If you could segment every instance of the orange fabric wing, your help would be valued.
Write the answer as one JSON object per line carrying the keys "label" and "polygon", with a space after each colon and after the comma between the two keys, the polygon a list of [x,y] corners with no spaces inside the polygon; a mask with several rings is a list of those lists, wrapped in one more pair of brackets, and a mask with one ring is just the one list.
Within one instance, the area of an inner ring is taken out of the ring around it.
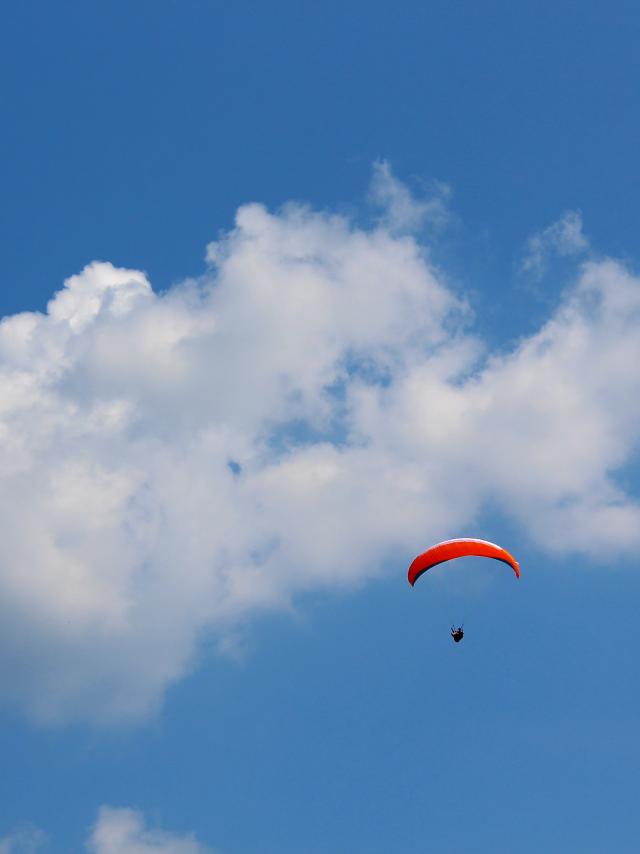
{"label": "orange fabric wing", "polygon": [[416,557],[409,568],[408,573],[409,583],[413,586],[418,578],[425,572],[437,564],[463,556],[475,556],[493,558],[504,562],[514,570],[517,578],[521,577],[518,563],[512,555],[501,547],[493,543],[478,539],[462,538],[445,541],[435,545]]}

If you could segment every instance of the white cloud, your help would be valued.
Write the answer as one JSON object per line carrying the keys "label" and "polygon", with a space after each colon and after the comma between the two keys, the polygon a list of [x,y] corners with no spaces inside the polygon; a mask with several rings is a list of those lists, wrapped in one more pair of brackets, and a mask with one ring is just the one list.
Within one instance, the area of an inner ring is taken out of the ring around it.
{"label": "white cloud", "polygon": [[[98,812],[97,819],[85,846],[86,854],[216,854],[213,850],[197,841],[193,834],[178,834],[167,832],[161,829],[151,829],[146,826],[144,816],[138,811],[128,808],[116,808],[103,805]],[[0,839],[0,854],[36,854],[46,848],[47,836],[36,827],[24,827]]]}
{"label": "white cloud", "polygon": [[638,502],[617,485],[614,473],[632,457],[640,437],[640,396],[636,366],[640,361],[640,282],[615,261],[586,264],[572,293],[544,328],[509,355],[489,359],[468,326],[469,316],[415,239],[383,224],[366,231],[344,219],[292,205],[273,215],[257,204],[240,208],[234,228],[208,249],[210,268],[202,278],[157,296],[142,273],[96,262],[66,282],[44,314],[19,314],[0,323],[0,531],[3,547],[0,581],[0,693],[42,721],[110,721],[140,719],[157,708],[167,687],[195,665],[202,636],[227,637],[257,609],[286,607],[297,594],[314,588],[356,584],[382,571],[390,554],[398,565],[431,539],[469,533],[486,500],[496,501],[544,546],[557,550],[618,554],[640,545]]}
{"label": "white cloud", "polygon": [[211,850],[202,845],[191,835],[186,836],[178,835],[159,830],[150,830],[146,828],[143,816],[138,812],[132,809],[103,806],[100,810],[97,821],[86,847],[88,854],[214,854]]}
{"label": "white cloud", "polygon": [[425,223],[441,229],[450,219],[448,204],[451,189],[443,183],[434,184],[432,195],[418,199],[406,185],[395,177],[387,161],[377,161],[374,166],[369,196],[371,201],[382,210],[381,223],[392,233],[416,233]]}
{"label": "white cloud", "polygon": [[15,831],[11,834],[0,839],[0,854],[36,854],[41,851],[46,843],[46,837],[44,833],[38,829],[33,827],[27,827]]}
{"label": "white cloud", "polygon": [[580,212],[569,211],[560,219],[541,231],[529,237],[526,243],[526,249],[521,268],[524,273],[530,274],[535,278],[542,278],[547,268],[549,260],[553,255],[566,256],[573,256],[578,255],[588,250],[589,243],[583,232],[583,224]]}

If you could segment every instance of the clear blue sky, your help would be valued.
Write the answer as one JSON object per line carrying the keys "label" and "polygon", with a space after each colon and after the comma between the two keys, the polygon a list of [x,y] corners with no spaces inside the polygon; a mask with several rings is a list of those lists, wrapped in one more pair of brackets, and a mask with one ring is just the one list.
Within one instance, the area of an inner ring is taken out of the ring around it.
{"label": "clear blue sky", "polygon": [[[638,422],[624,404],[640,398],[634,367],[639,323],[635,297],[640,211],[639,12],[635,2],[499,2],[213,2],[49,3],[24,1],[0,12],[2,221],[1,314],[42,311],[64,282],[94,260],[145,273],[157,294],[204,273],[206,245],[232,229],[238,207],[256,201],[275,213],[291,199],[372,229],[367,197],[376,163],[387,162],[398,186],[428,197],[447,184],[447,221],[413,233],[446,287],[472,309],[463,334],[482,339],[487,356],[508,352],[551,318],[580,275],[582,260],[618,259],[632,281],[623,318],[592,333],[591,364],[605,367],[587,410],[613,443],[597,472],[578,459],[569,490],[579,509],[553,525],[567,498],[539,487],[581,440],[581,418],[557,426],[551,401],[506,428],[479,415],[464,447],[496,424],[494,468],[507,456],[511,474],[494,481],[484,471],[474,472],[469,510],[462,468],[441,523],[384,529],[375,571],[350,573],[348,556],[311,572],[304,584],[282,569],[274,599],[191,617],[191,600],[164,611],[162,602],[180,598],[181,575],[154,598],[134,640],[94,647],[90,615],[71,636],[58,627],[78,614],[72,593],[55,615],[28,601],[44,578],[73,586],[54,561],[21,547],[0,570],[5,577],[0,675],[5,685],[0,716],[0,852],[82,853],[91,833],[96,854],[116,854],[95,830],[131,809],[149,831],[141,851],[171,854],[383,854],[636,851],[639,836],[638,643],[633,633],[640,569],[632,526],[638,491]],[[36,531],[19,508],[72,471],[83,400],[113,401],[127,383],[99,364],[101,342],[126,340],[97,335],[71,354],[78,360],[55,394],[73,393],[78,407],[61,428],[43,391],[25,422],[31,431],[23,477],[2,462],[3,503],[17,505],[13,530]],[[151,413],[121,446],[133,471],[141,434],[182,454],[203,435],[191,427],[189,407],[218,382],[225,401],[225,343],[214,381],[205,367],[175,378],[169,361],[123,396]],[[154,711],[105,724],[82,685],[96,672],[96,698],[112,678],[121,692],[118,657],[146,657],[173,621],[194,627],[158,646],[158,655],[176,662],[157,680]],[[520,559],[523,577],[517,584],[504,568],[473,561],[408,588],[405,568],[436,530],[446,536],[476,535],[502,543]],[[281,499],[280,487],[259,474],[255,502],[239,505],[246,528],[265,526],[264,540],[245,546],[257,565],[281,543],[261,514]],[[82,540],[83,510],[43,503],[56,544]],[[608,523],[586,509],[595,482],[628,498],[628,515]],[[526,468],[537,449],[508,437],[525,435],[535,419],[569,449]],[[108,521],[85,547],[120,560],[122,527]],[[318,510],[293,521],[304,537],[333,536],[331,511],[318,523]],[[241,330],[233,302],[222,331],[228,337],[250,335],[253,292],[247,291]],[[8,343],[1,358],[39,378],[53,356],[16,356]],[[283,427],[286,441],[305,445],[311,404]],[[578,241],[547,230],[569,212],[582,217]],[[54,723],[39,712],[77,668]],[[140,585],[163,555],[141,545],[144,558],[131,572]],[[544,270],[524,272],[533,234],[544,248]],[[226,454],[249,472],[254,457],[231,437]],[[105,445],[92,439],[82,443],[82,461],[106,461]],[[227,544],[222,532],[211,565],[241,552],[240,539]],[[90,493],[109,503],[120,487],[105,479]],[[194,403],[199,426],[218,423],[204,404]],[[464,619],[467,637],[454,647],[447,631]],[[512,374],[485,383],[498,400]],[[630,339],[629,350],[610,355],[619,330]],[[425,479],[432,463],[415,457],[415,470]],[[294,543],[281,560],[304,563]],[[13,605],[14,571],[26,581]],[[367,336],[352,320],[354,348]],[[115,319],[104,336],[126,336]],[[240,355],[229,349],[229,379]],[[45,648],[56,663],[47,679]],[[148,519],[126,518],[126,532]],[[187,410],[175,427],[172,409]]]}

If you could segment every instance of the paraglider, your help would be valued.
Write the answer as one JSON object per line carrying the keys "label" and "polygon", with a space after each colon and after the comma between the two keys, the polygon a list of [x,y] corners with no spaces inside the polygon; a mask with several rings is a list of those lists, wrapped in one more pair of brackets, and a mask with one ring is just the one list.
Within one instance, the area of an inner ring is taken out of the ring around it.
{"label": "paraglider", "polygon": [[455,558],[466,556],[477,556],[497,559],[511,566],[518,578],[520,577],[519,564],[512,555],[500,546],[485,540],[468,538],[460,538],[440,542],[415,558],[408,570],[408,582],[413,586],[418,578],[426,571],[439,564]]}
{"label": "paraglider", "polygon": [[[517,578],[520,577],[519,564],[510,553],[500,546],[485,540],[470,538],[460,538],[441,542],[431,547],[423,553],[417,556],[411,564],[408,571],[408,580],[412,587],[419,577],[437,565],[459,557],[468,556],[475,556],[491,558],[501,561],[512,568]],[[451,627],[451,636],[457,644],[464,636],[463,626]]]}

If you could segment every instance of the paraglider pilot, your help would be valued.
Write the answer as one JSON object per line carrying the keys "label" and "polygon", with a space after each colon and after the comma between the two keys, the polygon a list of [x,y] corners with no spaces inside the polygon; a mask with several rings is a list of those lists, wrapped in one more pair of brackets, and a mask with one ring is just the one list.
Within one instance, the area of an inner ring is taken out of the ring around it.
{"label": "paraglider pilot", "polygon": [[462,626],[456,627],[452,626],[451,631],[451,635],[454,641],[457,643],[463,639],[464,633]]}

